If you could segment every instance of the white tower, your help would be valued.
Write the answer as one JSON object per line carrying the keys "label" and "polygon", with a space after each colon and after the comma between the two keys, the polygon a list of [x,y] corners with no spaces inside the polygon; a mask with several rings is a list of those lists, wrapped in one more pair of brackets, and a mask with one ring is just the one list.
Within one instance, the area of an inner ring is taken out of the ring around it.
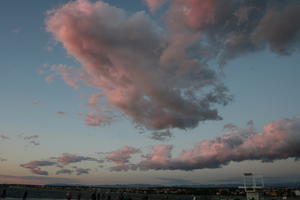
{"label": "white tower", "polygon": [[261,200],[262,198],[262,194],[261,196],[262,190],[263,186],[264,188],[264,184],[263,177],[261,176],[255,176],[251,173],[244,173],[243,178],[244,185],[239,187],[240,188],[244,189],[246,193],[246,196],[247,200]]}

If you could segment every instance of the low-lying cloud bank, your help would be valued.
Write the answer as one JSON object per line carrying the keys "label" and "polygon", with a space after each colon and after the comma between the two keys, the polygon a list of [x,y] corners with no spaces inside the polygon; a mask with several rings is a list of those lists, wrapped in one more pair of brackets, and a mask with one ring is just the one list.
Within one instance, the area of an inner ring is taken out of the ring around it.
{"label": "low-lying cloud bank", "polygon": [[299,147],[300,143],[300,117],[298,116],[293,118],[289,118],[272,122],[264,126],[263,130],[260,132],[256,132],[251,122],[246,129],[233,128],[232,130],[213,140],[204,140],[199,142],[190,149],[183,150],[177,157],[173,157],[172,154],[173,145],[157,145],[152,147],[152,153],[147,154],[142,156],[144,159],[137,163],[128,163],[127,165],[123,165],[123,169],[117,167],[117,170],[171,170],[192,170],[208,168],[218,168],[226,165],[232,162],[238,162],[248,160],[260,160],[264,162],[270,162],[281,159],[293,158],[297,159],[300,158],[300,151]]}
{"label": "low-lying cloud bank", "polygon": [[63,154],[57,157],[52,157],[48,159],[44,160],[36,160],[26,163],[19,165],[22,167],[30,170],[32,174],[42,175],[47,176],[49,175],[49,172],[40,168],[45,167],[53,167],[58,168],[60,169],[56,171],[57,176],[59,174],[70,174],[75,173],[78,175],[87,174],[92,170],[90,169],[82,168],[75,166],[73,166],[73,170],[63,168],[72,164],[77,164],[82,162],[87,161],[98,163],[103,163],[103,160],[97,159],[93,157],[76,155],[75,154],[63,153]]}
{"label": "low-lying cloud bank", "polygon": [[247,128],[242,129],[232,124],[225,127],[230,128],[228,132],[224,133],[223,135],[212,140],[202,140],[195,144],[192,148],[188,149],[182,150],[180,154],[176,156],[172,155],[172,150],[175,146],[166,144],[162,145],[155,145],[150,148],[152,152],[146,153],[139,148],[128,146],[109,152],[98,153],[103,159],[98,159],[90,157],[81,156],[65,153],[58,157],[53,157],[47,160],[33,161],[20,165],[23,167],[31,170],[32,174],[48,175],[48,172],[41,169],[41,167],[52,166],[60,168],[55,174],[71,174],[75,173],[78,175],[90,173],[91,169],[82,168],[75,166],[71,169],[63,168],[68,165],[88,161],[94,162],[95,164],[102,163],[101,166],[108,167],[109,170],[114,171],[143,170],[194,170],[208,168],[218,168],[227,165],[231,162],[239,162],[249,160],[259,160],[263,162],[272,162],[276,160],[292,158],[300,159],[300,116],[297,117],[289,118],[268,123],[264,126],[262,132],[255,131],[252,120],[247,124]]}

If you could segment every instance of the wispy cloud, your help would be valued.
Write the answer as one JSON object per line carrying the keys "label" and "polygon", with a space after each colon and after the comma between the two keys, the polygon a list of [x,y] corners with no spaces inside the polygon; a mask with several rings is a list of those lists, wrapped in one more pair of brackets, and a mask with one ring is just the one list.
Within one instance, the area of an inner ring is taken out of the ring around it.
{"label": "wispy cloud", "polygon": [[38,139],[39,139],[39,135],[35,135],[27,136],[20,135],[20,137],[22,137],[25,141],[29,141],[29,144],[33,146],[38,146],[41,144],[37,141],[35,140]]}

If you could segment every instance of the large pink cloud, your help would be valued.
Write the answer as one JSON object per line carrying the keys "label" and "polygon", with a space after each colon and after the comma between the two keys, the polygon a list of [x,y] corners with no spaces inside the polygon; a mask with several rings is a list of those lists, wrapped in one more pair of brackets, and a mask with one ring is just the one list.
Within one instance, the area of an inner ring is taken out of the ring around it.
{"label": "large pink cloud", "polygon": [[61,75],[66,83],[76,88],[80,88],[79,81],[91,87],[98,89],[101,97],[107,99],[99,104],[97,99],[92,95],[89,100],[93,108],[92,114],[86,115],[86,125],[102,125],[103,118],[107,120],[102,109],[97,109],[107,102],[111,108],[115,108],[130,117],[134,123],[152,130],[166,130],[170,128],[179,128],[184,129],[193,128],[203,121],[221,119],[215,105],[226,105],[230,99],[225,88],[220,82],[216,72],[209,67],[207,61],[214,60],[223,65],[230,59],[270,47],[273,52],[286,55],[299,48],[300,23],[299,21],[300,5],[298,1],[290,0],[282,1],[276,0],[254,1],[222,0],[144,0],[152,11],[167,3],[163,19],[165,23],[158,23],[151,19],[144,11],[135,13],[131,15],[123,10],[100,1],[94,3],[87,0],[77,0],[65,4],[54,10],[50,11],[46,21],[47,29],[58,41],[62,43],[67,52],[81,63],[81,68],[74,68],[63,65],[58,65],[50,68],[57,75]]}
{"label": "large pink cloud", "polygon": [[[109,105],[121,111],[132,118],[134,122],[149,129],[185,128],[195,128],[200,121],[221,119],[214,105],[227,103],[230,98],[226,95],[226,89],[219,83],[216,73],[212,70],[199,58],[192,55],[189,50],[197,38],[190,39],[189,35],[184,36],[180,35],[176,36],[169,35],[168,31],[158,25],[144,12],[140,12],[130,15],[123,10],[102,2],[93,3],[86,0],[79,0],[70,2],[57,9],[51,11],[46,21],[48,31],[52,33],[57,40],[61,42],[69,54],[73,56],[83,65],[79,72],[85,75],[76,75],[70,76],[78,78],[87,85],[99,89],[105,96]],[[65,78],[71,75],[61,74],[68,84],[73,85]],[[99,124],[89,120],[88,124]],[[70,70],[66,73],[73,74]]]}

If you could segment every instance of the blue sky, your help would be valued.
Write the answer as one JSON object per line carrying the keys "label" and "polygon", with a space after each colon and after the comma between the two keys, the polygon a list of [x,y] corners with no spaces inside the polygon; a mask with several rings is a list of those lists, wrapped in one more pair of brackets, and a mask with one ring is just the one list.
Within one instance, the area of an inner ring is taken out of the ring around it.
{"label": "blue sky", "polygon": [[[195,128],[185,130],[177,128],[170,129],[174,137],[165,141],[156,141],[149,138],[153,130],[147,130],[141,134],[132,121],[131,117],[118,110],[123,116],[106,126],[87,126],[84,121],[84,117],[77,113],[88,113],[92,109],[87,104],[87,96],[98,90],[83,84],[82,88],[76,89],[69,86],[57,76],[50,82],[45,81],[45,75],[41,75],[38,71],[47,71],[49,66],[62,64],[79,68],[83,64],[78,62],[74,56],[70,56],[60,42],[55,40],[52,33],[47,32],[45,22],[47,16],[46,12],[68,2],[60,0],[46,1],[33,0],[29,1],[3,0],[1,4],[0,55],[0,87],[1,93],[0,110],[0,134],[10,138],[0,140],[0,157],[7,160],[0,163],[1,175],[6,176],[12,175],[21,177],[33,175],[29,169],[19,166],[25,163],[36,160],[47,160],[65,153],[87,156],[99,159],[104,159],[102,154],[96,152],[111,152],[126,146],[130,146],[141,149],[145,153],[151,152],[151,146],[155,145],[170,144],[174,145],[173,154],[177,155],[184,149],[190,148],[200,140],[212,140],[227,131],[222,129],[225,124],[232,123],[241,128],[247,127],[247,122],[252,119],[256,129],[259,133],[265,124],[275,121],[298,116],[300,112],[299,104],[300,100],[299,87],[300,83],[299,74],[300,53],[296,50],[290,55],[278,55],[267,48],[232,59],[224,66],[218,67],[212,59],[212,68],[223,74],[219,77],[234,98],[227,106],[216,106],[223,120],[209,120],[202,122]],[[259,160],[232,162],[228,165],[215,169],[197,169],[190,171],[174,170],[134,170],[115,172],[108,168],[114,163],[100,164],[91,161],[76,163],[78,168],[90,169],[88,174],[79,175],[73,174],[55,174],[55,169],[51,166],[42,167],[50,173],[47,177],[67,178],[70,183],[77,182],[88,184],[148,183],[173,184],[172,179],[168,180],[175,177],[195,184],[217,183],[221,180],[236,178],[246,171],[251,171],[269,177],[300,177],[299,171],[300,163],[292,158],[263,163]],[[148,10],[146,3],[141,0],[128,1],[106,0],[109,4],[123,9],[132,14],[138,11],[143,11],[159,24],[163,10],[153,13]],[[39,145],[30,144],[30,140],[23,138],[34,135],[39,135],[35,140]],[[4,176],[4,182],[16,182]],[[63,111],[63,115],[56,114],[57,111]],[[138,159],[137,155],[133,155],[132,160]],[[86,98],[79,98],[83,93]],[[34,105],[32,101],[40,101]]]}

